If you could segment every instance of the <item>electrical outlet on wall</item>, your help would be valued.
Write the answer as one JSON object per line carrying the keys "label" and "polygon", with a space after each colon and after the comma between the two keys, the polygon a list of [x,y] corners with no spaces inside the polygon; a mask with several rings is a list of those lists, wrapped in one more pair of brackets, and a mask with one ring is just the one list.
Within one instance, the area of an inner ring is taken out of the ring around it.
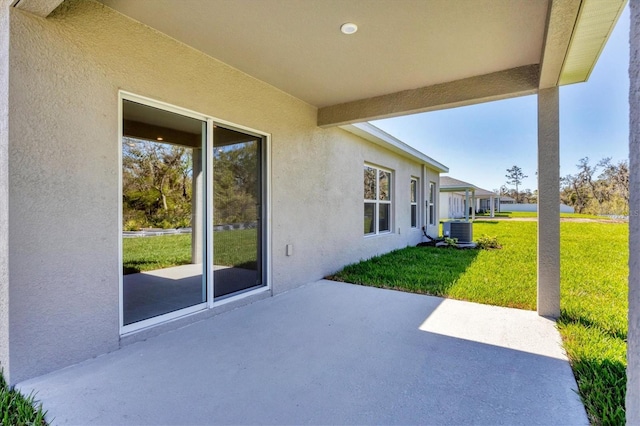
{"label": "electrical outlet on wall", "polygon": [[292,256],[293,252],[293,248],[292,244],[287,244],[286,247],[286,255],[288,256]]}

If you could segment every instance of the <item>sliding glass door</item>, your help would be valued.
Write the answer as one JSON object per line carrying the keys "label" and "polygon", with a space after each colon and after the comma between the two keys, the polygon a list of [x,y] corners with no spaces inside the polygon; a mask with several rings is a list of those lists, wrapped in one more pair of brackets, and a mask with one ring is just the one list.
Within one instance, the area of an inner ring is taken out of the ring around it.
{"label": "sliding glass door", "polygon": [[264,221],[264,156],[265,146],[264,137],[215,124],[212,119],[131,95],[122,101],[121,169],[122,185],[121,192],[122,246],[121,331],[125,333],[213,306],[215,302],[265,285],[263,242],[265,238]]}
{"label": "sliding glass door", "polygon": [[204,267],[205,251],[204,242],[204,207],[205,203],[203,155],[206,145],[207,122],[131,101],[123,100],[122,170],[122,210],[123,326],[129,325],[207,302],[207,291]]}
{"label": "sliding glass door", "polygon": [[262,160],[263,138],[218,126],[214,128],[212,161],[213,165],[213,224],[213,244],[214,298],[220,298],[262,285],[262,192]]}

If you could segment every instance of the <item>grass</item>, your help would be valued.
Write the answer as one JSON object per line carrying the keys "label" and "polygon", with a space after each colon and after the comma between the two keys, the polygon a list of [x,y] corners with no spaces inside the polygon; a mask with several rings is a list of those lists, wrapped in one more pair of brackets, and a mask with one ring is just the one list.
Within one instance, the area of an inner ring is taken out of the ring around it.
{"label": "grass", "polygon": [[25,396],[13,388],[8,386],[2,374],[0,372],[0,421],[3,426],[16,425],[14,426],[41,425],[47,425],[45,418],[46,412],[43,411],[41,405],[35,402],[33,395]]}
{"label": "grass", "polygon": [[[561,222],[561,316],[558,321],[558,327],[578,383],[580,394],[593,424],[611,425],[624,424],[624,400],[626,381],[627,291],[628,225],[624,223],[580,222]],[[536,222],[496,221],[487,220],[474,223],[475,237],[485,234],[497,237],[504,249],[498,250],[464,250],[410,247],[346,267],[330,278],[341,281],[446,297],[488,304],[532,310],[536,309]]]}
{"label": "grass", "polygon": [[[124,273],[127,274],[159,269],[191,263],[191,234],[177,234],[151,237],[129,238],[123,238],[123,265]],[[214,233],[214,264],[255,269],[257,253],[257,229],[245,229],[243,230],[220,231]]]}
{"label": "grass", "polygon": [[[505,211],[501,212],[495,212],[494,216],[498,218],[537,218],[538,215],[537,212],[514,212]],[[560,218],[573,218],[590,219],[607,220],[611,220],[611,218],[607,216],[600,216],[591,214],[571,213],[560,213]],[[485,218],[489,218],[489,213],[484,213],[482,214],[476,214],[476,218],[484,219]]]}

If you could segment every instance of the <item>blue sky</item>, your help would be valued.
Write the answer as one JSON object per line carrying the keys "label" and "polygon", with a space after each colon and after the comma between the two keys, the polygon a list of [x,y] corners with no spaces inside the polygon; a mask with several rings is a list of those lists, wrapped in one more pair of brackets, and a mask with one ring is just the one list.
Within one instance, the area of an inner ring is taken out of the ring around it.
{"label": "blue sky", "polygon": [[[520,166],[529,177],[525,180],[523,188],[537,189],[537,97],[534,95],[495,102],[376,121],[372,123],[410,145],[449,167],[450,171],[448,175],[490,190],[495,189],[506,183],[506,169],[514,165]],[[619,20],[588,81],[560,88],[560,175],[575,174],[579,159],[589,157],[593,165],[605,157],[611,157],[615,162],[628,159],[628,118],[629,10],[628,5]]]}

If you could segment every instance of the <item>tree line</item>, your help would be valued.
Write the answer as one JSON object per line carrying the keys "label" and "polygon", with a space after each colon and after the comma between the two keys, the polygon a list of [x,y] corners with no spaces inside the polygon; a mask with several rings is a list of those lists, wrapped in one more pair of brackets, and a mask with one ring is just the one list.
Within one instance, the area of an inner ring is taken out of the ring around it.
{"label": "tree line", "polygon": [[[577,173],[569,174],[560,178],[560,197],[563,204],[573,207],[577,213],[601,215],[628,215],[629,209],[629,169],[627,160],[614,163],[610,157],[605,158],[592,165],[588,157],[584,157],[577,163]],[[514,199],[518,203],[537,203],[537,190],[533,191],[529,189],[520,190],[523,181],[527,176],[519,166],[515,165],[507,170],[507,182],[499,190],[493,190],[501,196],[508,196]],[[507,185],[515,186],[511,188]]]}
{"label": "tree line", "polygon": [[[124,137],[122,150],[123,226],[124,230],[137,230],[150,227],[159,228],[178,228],[191,227],[192,216],[193,181],[193,151],[188,147]],[[257,142],[215,148],[213,154],[214,225],[221,224],[256,222],[260,190],[258,175],[259,159],[259,151]]]}
{"label": "tree line", "polygon": [[593,214],[628,215],[629,209],[629,168],[626,160],[613,163],[610,157],[604,158],[592,166],[588,157],[583,157],[576,166],[578,170],[576,174],[570,174],[561,178],[561,201],[565,204],[573,206],[577,213]]}

